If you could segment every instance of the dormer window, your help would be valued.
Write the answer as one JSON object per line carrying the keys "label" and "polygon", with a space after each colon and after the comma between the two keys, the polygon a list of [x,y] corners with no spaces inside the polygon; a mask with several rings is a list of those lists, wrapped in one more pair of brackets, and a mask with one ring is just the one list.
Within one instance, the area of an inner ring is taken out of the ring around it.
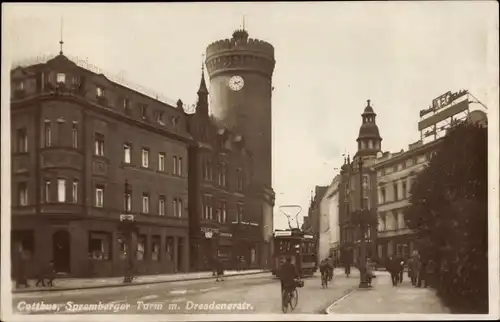
{"label": "dormer window", "polygon": [[97,87],[96,89],[96,93],[97,97],[104,97],[104,89],[100,87]]}
{"label": "dormer window", "polygon": [[146,119],[147,115],[147,110],[148,106],[146,104],[142,104],[141,107],[141,117],[142,119]]}
{"label": "dormer window", "polygon": [[163,112],[161,111],[157,111],[156,114],[156,120],[159,124],[163,125],[164,124],[163,119]]}
{"label": "dormer window", "polygon": [[24,90],[24,81],[19,81],[18,83],[17,81],[16,88],[18,90],[22,90],[20,91]]}
{"label": "dormer window", "polygon": [[124,109],[128,109],[129,107],[129,100],[127,98],[123,98],[123,107]]}
{"label": "dormer window", "polygon": [[178,123],[178,121],[177,117],[172,117],[171,120],[173,126],[176,127]]}
{"label": "dormer window", "polygon": [[57,83],[65,83],[66,81],[66,74],[62,73],[57,73]]}

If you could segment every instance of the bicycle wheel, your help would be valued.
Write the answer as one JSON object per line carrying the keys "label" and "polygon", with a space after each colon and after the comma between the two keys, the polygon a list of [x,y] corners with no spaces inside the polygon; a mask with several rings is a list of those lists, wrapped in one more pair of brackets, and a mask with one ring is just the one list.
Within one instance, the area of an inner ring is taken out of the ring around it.
{"label": "bicycle wheel", "polygon": [[292,310],[295,309],[298,303],[298,293],[297,289],[294,289],[294,290],[291,295],[292,295],[289,302]]}
{"label": "bicycle wheel", "polygon": [[287,313],[288,308],[288,304],[290,301],[289,296],[287,291],[283,291],[282,296],[282,309],[283,313]]}

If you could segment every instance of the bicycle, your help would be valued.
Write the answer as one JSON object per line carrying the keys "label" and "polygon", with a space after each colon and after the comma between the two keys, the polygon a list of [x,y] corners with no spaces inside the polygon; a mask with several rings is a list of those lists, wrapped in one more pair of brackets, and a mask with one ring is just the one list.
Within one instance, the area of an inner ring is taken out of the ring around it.
{"label": "bicycle", "polygon": [[328,281],[329,279],[327,274],[325,273],[324,272],[321,276],[321,282],[322,288],[327,288],[328,286]]}
{"label": "bicycle", "polygon": [[298,303],[298,293],[297,288],[295,285],[292,291],[287,286],[284,291],[283,289],[282,300],[282,309],[283,313],[287,313],[288,307],[293,311],[296,307]]}

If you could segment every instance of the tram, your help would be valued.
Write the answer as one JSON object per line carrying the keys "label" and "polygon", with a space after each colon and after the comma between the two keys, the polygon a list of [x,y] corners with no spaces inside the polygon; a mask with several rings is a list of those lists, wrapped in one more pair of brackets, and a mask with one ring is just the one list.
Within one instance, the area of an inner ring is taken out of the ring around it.
{"label": "tram", "polygon": [[274,249],[272,273],[276,276],[278,270],[282,263],[284,263],[287,257],[291,257],[293,263],[297,268],[301,277],[311,276],[318,270],[317,253],[317,240],[314,236],[303,232],[297,228],[282,230],[275,230],[273,236]]}

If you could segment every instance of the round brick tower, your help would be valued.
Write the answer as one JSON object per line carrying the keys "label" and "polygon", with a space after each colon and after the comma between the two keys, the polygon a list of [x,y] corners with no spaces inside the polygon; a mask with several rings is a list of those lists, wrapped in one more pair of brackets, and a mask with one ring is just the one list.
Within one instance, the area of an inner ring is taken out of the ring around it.
{"label": "round brick tower", "polygon": [[236,30],[230,39],[219,40],[209,45],[206,50],[206,65],[210,80],[209,90],[210,96],[210,113],[215,122],[219,125],[242,135],[246,146],[252,154],[253,174],[249,190],[246,196],[250,198],[245,201],[245,213],[249,215],[248,220],[257,221],[262,232],[257,253],[260,267],[267,267],[271,266],[272,254],[273,211],[275,195],[272,186],[272,112],[271,107],[272,85],[272,77],[275,65],[274,48],[271,44],[260,40],[248,38],[248,33],[244,30]]}
{"label": "round brick tower", "polygon": [[210,79],[210,113],[220,125],[243,135],[246,145],[254,156],[255,172],[255,178],[259,184],[271,187],[272,175],[271,170],[272,164],[271,151],[272,134],[271,111],[272,75],[275,67],[274,50],[272,45],[264,41],[248,38],[248,33],[244,30],[235,30],[232,38],[217,41],[209,45],[206,50],[206,64]]}

